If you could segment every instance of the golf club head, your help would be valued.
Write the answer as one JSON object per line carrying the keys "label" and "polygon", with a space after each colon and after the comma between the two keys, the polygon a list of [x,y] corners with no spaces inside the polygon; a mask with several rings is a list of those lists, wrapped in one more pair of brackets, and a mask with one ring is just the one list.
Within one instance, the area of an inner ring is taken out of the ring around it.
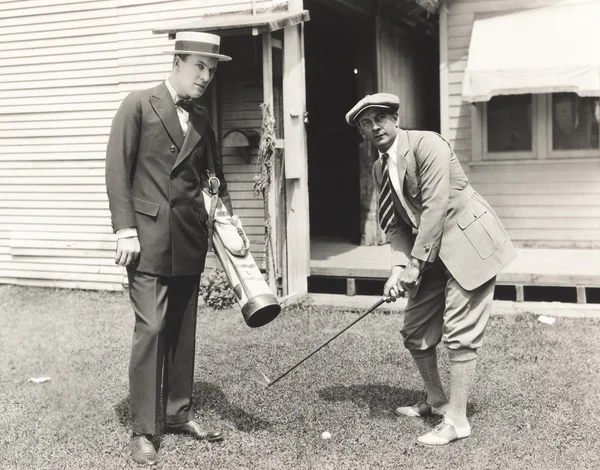
{"label": "golf club head", "polygon": [[258,370],[254,370],[252,374],[252,378],[258,383],[266,387],[268,387],[271,383],[271,382],[265,374]]}

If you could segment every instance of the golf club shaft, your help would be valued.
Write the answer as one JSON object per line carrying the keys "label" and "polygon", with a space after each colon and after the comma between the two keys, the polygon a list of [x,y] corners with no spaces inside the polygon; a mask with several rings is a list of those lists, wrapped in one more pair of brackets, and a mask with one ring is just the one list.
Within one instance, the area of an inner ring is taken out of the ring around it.
{"label": "golf club shaft", "polygon": [[311,357],[336,338],[365,317],[376,309],[387,300],[383,298],[379,300],[364,313],[359,317],[320,346],[319,347],[293,366],[276,378],[269,383],[268,386],[272,385],[284,377],[293,370]]}

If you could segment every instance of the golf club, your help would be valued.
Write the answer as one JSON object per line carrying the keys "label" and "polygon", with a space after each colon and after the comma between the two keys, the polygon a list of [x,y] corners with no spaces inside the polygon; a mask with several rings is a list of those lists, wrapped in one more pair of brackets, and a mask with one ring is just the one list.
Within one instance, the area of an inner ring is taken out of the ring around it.
{"label": "golf club", "polygon": [[361,320],[376,309],[389,299],[387,298],[382,298],[374,304],[364,313],[347,326],[333,336],[311,353],[273,380],[271,380],[262,372],[258,370],[255,370],[252,375],[254,380],[263,386],[268,387],[274,384],[311,357],[348,329]]}

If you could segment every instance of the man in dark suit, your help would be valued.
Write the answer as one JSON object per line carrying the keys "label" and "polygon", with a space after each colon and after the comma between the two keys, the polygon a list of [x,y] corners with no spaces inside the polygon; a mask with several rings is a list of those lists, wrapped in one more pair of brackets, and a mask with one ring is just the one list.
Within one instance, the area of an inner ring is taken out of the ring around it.
{"label": "man in dark suit", "polygon": [[116,263],[127,267],[130,298],[135,314],[135,325],[129,372],[132,422],[132,456],[137,463],[153,465],[158,461],[153,442],[162,402],[164,406],[165,432],[188,434],[200,440],[216,441],[224,439],[220,432],[203,430],[194,417],[192,398],[194,370],[196,319],[200,276],[203,271],[208,247],[207,213],[201,192],[212,167],[220,182],[219,195],[229,211],[233,213],[207,110],[191,101],[202,95],[214,76],[218,61],[232,59],[219,53],[220,37],[204,33],[177,33],[172,72],[166,81],[151,89],[131,93],[123,101],[113,120],[107,149],[106,182],[113,227],[117,237]]}
{"label": "man in dark suit", "polygon": [[[470,185],[449,143],[436,133],[425,131],[407,131],[398,128],[399,98],[386,92],[364,97],[346,115],[347,122],[358,127],[360,133],[376,147],[380,156],[373,166],[373,177],[379,193],[379,223],[390,239],[392,264],[391,275],[384,287],[384,295],[394,300],[404,291],[409,293],[402,332],[405,346],[411,354],[424,381],[427,393],[425,401],[417,405],[400,407],[395,411],[401,416],[422,417],[436,415],[445,417],[442,423],[429,433],[416,439],[423,445],[440,446],[470,435],[471,429],[466,414],[467,399],[474,380],[477,355],[491,311],[496,275],[516,258],[516,252],[501,222],[490,206]],[[438,372],[436,348],[442,340],[450,361],[450,398],[446,396]]]}

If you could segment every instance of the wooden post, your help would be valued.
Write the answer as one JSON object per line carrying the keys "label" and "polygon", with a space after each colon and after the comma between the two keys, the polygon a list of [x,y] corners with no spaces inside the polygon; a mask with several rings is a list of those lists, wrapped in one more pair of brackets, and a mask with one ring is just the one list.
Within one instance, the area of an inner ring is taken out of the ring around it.
{"label": "wooden post", "polygon": [[524,300],[524,286],[522,285],[517,285],[515,286],[516,292],[516,302],[523,302]]}
{"label": "wooden post", "polygon": [[349,296],[355,296],[356,294],[356,282],[355,278],[347,278],[346,283],[346,295]]}
{"label": "wooden post", "polygon": [[[276,189],[276,185],[274,168],[272,167],[269,175],[270,183],[267,190],[265,205],[267,209],[270,229],[269,235],[270,239],[267,248],[266,258],[267,262],[267,270],[269,281],[269,286],[274,295],[278,295],[277,284],[277,215],[275,195]],[[272,47],[272,38],[270,32],[264,32],[262,36],[263,89],[263,103],[267,105],[270,112],[274,115],[273,96],[273,70]]]}
{"label": "wooden post", "polygon": [[577,303],[581,304],[585,304],[587,303],[586,292],[586,288],[583,286],[576,286]]}
{"label": "wooden post", "polygon": [[[288,292],[294,292],[301,296],[308,291],[307,279],[310,273],[310,240],[308,202],[308,177],[305,124],[306,97],[303,40],[303,24],[284,28],[284,42],[283,61],[284,65],[283,86],[284,150],[286,181],[287,243],[287,270]],[[302,0],[290,0],[288,7],[289,12],[302,10]]]}
{"label": "wooden post", "polygon": [[448,11],[446,6],[442,5],[439,12],[439,56],[440,62],[439,70],[440,78],[440,123],[441,135],[448,139],[450,126],[449,121],[449,78],[448,55]]}
{"label": "wooden post", "polygon": [[[381,236],[377,218],[377,196],[372,175],[372,166],[378,155],[368,140],[364,139],[358,144],[359,162],[360,208],[360,219],[361,245],[378,245]],[[375,58],[375,46],[374,42],[375,34],[375,23],[371,21],[368,26],[359,28],[356,33],[360,35],[358,42],[357,59],[357,74],[358,95],[359,99],[368,94],[376,93]]]}

